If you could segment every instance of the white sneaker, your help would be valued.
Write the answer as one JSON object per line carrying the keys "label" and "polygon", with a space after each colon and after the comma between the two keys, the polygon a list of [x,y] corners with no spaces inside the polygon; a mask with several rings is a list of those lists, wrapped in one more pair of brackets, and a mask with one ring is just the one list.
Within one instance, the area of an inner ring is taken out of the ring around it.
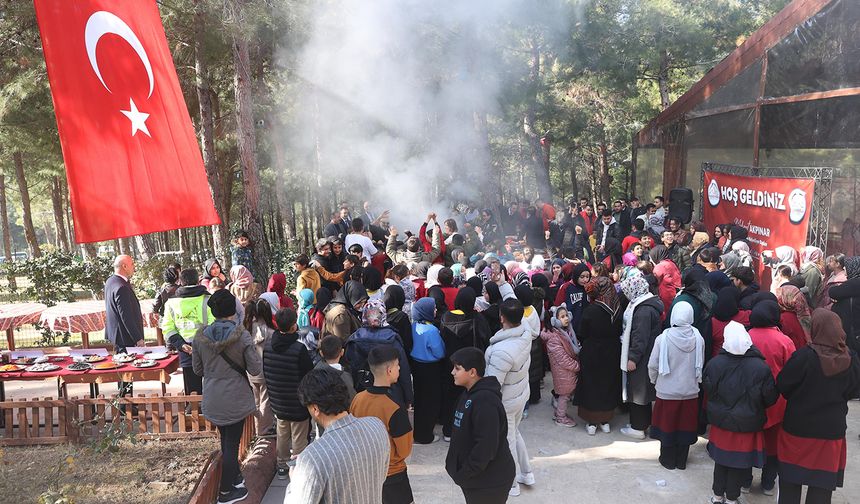
{"label": "white sneaker", "polygon": [[535,484],[535,478],[533,472],[529,472],[524,474],[518,474],[516,477],[516,482],[520,484],[525,484],[523,485],[531,486]]}
{"label": "white sneaker", "polygon": [[712,495],[709,500],[709,504],[725,504],[725,500],[723,496],[718,496]]}
{"label": "white sneaker", "polygon": [[742,494],[749,494],[751,490],[751,486],[742,486],[741,489],[740,488]]}
{"label": "white sneaker", "polygon": [[588,435],[592,436],[596,435],[597,430],[597,426],[593,424],[587,424],[586,426],[586,430]]}
{"label": "white sneaker", "polygon": [[451,437],[449,436],[443,436],[443,440],[446,442],[450,442],[451,441]]}
{"label": "white sneaker", "polygon": [[621,434],[631,438],[639,440],[643,440],[646,438],[644,431],[634,429],[629,425],[621,428],[620,431]]}
{"label": "white sneaker", "polygon": [[521,493],[519,484],[515,482],[514,484],[509,491],[509,496],[511,496],[515,497],[520,495]]}
{"label": "white sneaker", "polygon": [[600,424],[601,431],[604,433],[610,433],[611,431],[610,424],[608,423],[604,423]]}

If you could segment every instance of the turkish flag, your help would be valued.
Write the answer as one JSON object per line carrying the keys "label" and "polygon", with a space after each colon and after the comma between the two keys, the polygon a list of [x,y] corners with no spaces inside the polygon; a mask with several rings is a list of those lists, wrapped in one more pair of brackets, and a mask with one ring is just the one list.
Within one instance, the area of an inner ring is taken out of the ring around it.
{"label": "turkish flag", "polygon": [[220,223],[212,201],[199,146],[181,90],[156,4],[153,0],[34,0],[42,40],[70,191],[77,243],[92,242],[187,227]]}

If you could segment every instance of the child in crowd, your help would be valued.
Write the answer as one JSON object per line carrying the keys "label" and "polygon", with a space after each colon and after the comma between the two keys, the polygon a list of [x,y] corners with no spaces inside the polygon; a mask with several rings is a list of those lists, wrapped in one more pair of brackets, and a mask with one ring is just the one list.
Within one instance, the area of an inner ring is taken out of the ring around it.
{"label": "child in crowd", "polygon": [[459,350],[451,356],[455,384],[466,389],[460,398],[454,414],[452,437],[446,459],[446,470],[455,483],[461,488],[467,504],[480,503],[501,503],[506,501],[515,477],[515,466],[507,441],[508,423],[499,382],[494,376],[484,377],[486,365],[483,353],[475,347],[467,347]]}
{"label": "child in crowd", "polygon": [[239,231],[233,241],[231,248],[231,253],[232,263],[234,266],[239,265],[244,266],[253,273],[255,273],[253,257],[253,247],[248,233],[244,231]]}
{"label": "child in crowd", "polygon": [[443,380],[445,348],[439,329],[434,325],[436,310],[433,298],[421,298],[412,305],[412,333],[413,345],[410,355],[410,366],[412,370],[415,394],[414,405],[415,443],[428,444],[439,439],[433,434],[440,413],[445,389]]}
{"label": "child in crowd", "polygon": [[698,440],[697,431],[699,406],[698,397],[704,362],[704,339],[696,328],[692,326],[694,315],[693,306],[682,300],[672,309],[670,318],[671,326],[657,336],[648,363],[649,380],[655,384],[657,397],[654,405],[650,437],[660,441],[660,451],[659,462],[667,469],[685,470],[690,446]]}
{"label": "child in crowd", "polygon": [[499,311],[503,329],[490,338],[490,344],[485,353],[487,363],[486,374],[496,378],[502,386],[501,391],[508,424],[507,437],[510,450],[517,465],[517,474],[508,494],[517,497],[520,493],[520,483],[530,486],[535,483],[524,439],[518,429],[523,417],[523,411],[530,395],[529,378],[530,353],[532,337],[531,329],[523,323],[524,308],[521,302],[516,299],[507,299],[501,303]]}
{"label": "child in crowd", "polygon": [[338,371],[347,388],[349,395],[350,401],[354,398],[356,394],[352,377],[350,373],[344,370],[340,362],[344,354],[343,343],[337,336],[329,335],[322,339],[319,345],[319,352],[322,358],[316,365],[315,368],[332,368]]}
{"label": "child in crowd", "polygon": [[382,489],[382,504],[410,504],[414,501],[407,473],[406,458],[410,455],[413,444],[412,429],[406,409],[395,402],[389,395],[391,385],[397,382],[400,374],[399,353],[395,348],[389,345],[381,345],[371,349],[368,355],[368,365],[373,375],[373,385],[356,395],[350,407],[350,413],[357,418],[371,416],[379,418],[387,428],[391,447],[388,473]]}
{"label": "child in crowd", "polygon": [[763,428],[767,422],[766,408],[774,404],[779,396],[771,371],[760,351],[754,346],[748,333],[741,324],[733,321],[728,323],[724,331],[725,338],[722,351],[707,364],[703,378],[703,388],[708,397],[707,408],[708,421],[711,425],[708,447],[708,452],[715,463],[711,503],[737,504],[744,483],[752,467],[763,467],[766,458]]}
{"label": "child in crowd", "polygon": [[570,317],[566,307],[562,305],[551,309],[551,327],[541,332],[541,339],[545,342],[552,372],[554,391],[558,398],[554,400],[555,404],[554,423],[563,427],[574,427],[578,424],[566,414],[570,397],[575,391],[578,379],[577,375],[580,369],[578,355],[581,348],[570,322]]}
{"label": "child in crowd", "polygon": [[288,474],[287,463],[295,458],[307,447],[309,428],[309,413],[301,403],[297,394],[298,386],[302,379],[314,366],[307,349],[299,340],[296,311],[286,308],[278,311],[276,319],[278,330],[273,333],[263,352],[263,370],[269,395],[271,408],[276,418],[277,444],[277,479],[286,479]]}

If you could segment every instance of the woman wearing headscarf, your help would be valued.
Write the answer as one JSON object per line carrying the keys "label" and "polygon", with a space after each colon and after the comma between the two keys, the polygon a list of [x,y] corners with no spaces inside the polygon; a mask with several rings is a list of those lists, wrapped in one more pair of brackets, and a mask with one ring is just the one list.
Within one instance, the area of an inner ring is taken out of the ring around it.
{"label": "woman wearing headscarf", "polygon": [[771,371],[760,352],[752,343],[749,335],[742,325],[731,321],[725,328],[725,339],[722,351],[706,365],[703,375],[702,387],[708,398],[707,414],[710,431],[707,449],[715,464],[712,489],[714,494],[710,499],[711,503],[737,504],[742,486],[752,467],[763,467],[765,459],[763,428],[767,420],[766,409],[775,403],[779,395]]}
{"label": "woman wearing headscarf", "polygon": [[441,327],[441,318],[448,310],[448,306],[446,301],[445,294],[440,285],[435,285],[428,288],[427,296],[433,299],[436,305],[436,314],[435,323],[437,327]]}
{"label": "woman wearing headscarf", "polygon": [[734,321],[739,323],[745,326],[749,325],[750,310],[739,310],[739,304],[741,293],[739,289],[733,285],[729,285],[719,290],[716,299],[713,310],[713,317],[711,318],[712,332],[712,345],[711,354],[706,356],[707,360],[718,355],[722,349],[724,342],[724,332],[725,328],[729,322]]}
{"label": "woman wearing headscarf", "polygon": [[834,303],[831,310],[840,317],[846,335],[847,343],[855,352],[860,351],[860,256],[854,256],[845,259],[846,281],[840,285],[829,288],[829,294]]}
{"label": "woman wearing headscarf", "polygon": [[622,333],[622,318],[619,300],[611,280],[604,276],[587,283],[587,291],[590,301],[583,311],[579,329],[574,328],[582,346],[580,354],[580,377],[573,403],[578,406],[578,414],[586,423],[586,430],[589,435],[595,435],[599,424],[602,431],[606,433],[610,431],[609,422],[613,417],[621,395],[621,375],[618,370],[621,354],[620,337]]}
{"label": "woman wearing headscarf", "polygon": [[803,278],[806,289],[806,297],[809,305],[814,307],[817,303],[821,293],[824,276],[824,253],[820,248],[813,246],[806,246],[801,249],[799,275]]}
{"label": "woman wearing headscarf", "polygon": [[445,375],[446,367],[446,348],[439,331],[434,324],[436,307],[433,299],[425,297],[415,302],[412,307],[412,337],[414,343],[410,356],[415,391],[414,414],[414,442],[421,444],[430,444],[439,438],[433,435],[437,421],[450,422],[447,417],[441,416],[443,409],[442,405],[447,383]]}
{"label": "woman wearing headscarf", "polygon": [[210,258],[204,262],[204,270],[200,284],[207,288],[209,291],[209,281],[213,278],[219,278],[225,286],[228,282],[228,278],[224,273],[219,261],[215,258]]}
{"label": "woman wearing headscarf", "polygon": [[727,253],[732,250],[733,245],[738,242],[743,242],[748,244],[747,237],[748,239],[748,230],[742,226],[734,225],[730,225],[728,237],[723,246],[722,251],[723,253]]}
{"label": "woman wearing headscarf", "polygon": [[314,300],[314,292],[310,289],[306,288],[299,291],[297,297],[298,301],[297,320],[297,325],[299,329],[310,327],[310,318],[309,311],[313,308]]}
{"label": "woman wearing headscarf", "polygon": [[801,290],[794,286],[789,284],[785,284],[778,288],[775,294],[780,311],[780,326],[783,333],[791,339],[797,349],[804,347],[809,343],[811,335],[811,311],[806,299]]}
{"label": "woman wearing headscarf", "polygon": [[[763,301],[752,307],[748,333],[753,343],[763,356],[775,379],[795,350],[795,345],[779,328],[779,307],[772,301]],[[780,396],[775,403],[767,409],[767,420],[764,426],[764,446],[767,457],[762,469],[761,482],[762,489],[765,495],[773,495],[775,491],[775,484],[778,466],[777,455],[777,442],[782,423],[785,410],[785,399]],[[752,481],[752,472],[750,471],[742,485],[746,489],[750,488]]]}
{"label": "woman wearing headscarf", "polygon": [[704,250],[711,247],[708,234],[704,232],[695,232],[693,235],[692,241],[690,245],[691,255],[691,261],[694,265],[698,262],[697,260],[700,253]]}
{"label": "woman wearing headscarf", "polygon": [[374,268],[365,268],[362,277],[362,283],[367,291],[368,299],[373,299],[382,300],[383,294],[382,290],[383,280],[382,275]]}
{"label": "woman wearing headscarf", "polygon": [[741,266],[741,261],[739,256],[733,252],[729,252],[720,256],[720,268],[723,273],[728,277],[732,276],[734,272],[737,268]]}
{"label": "woman wearing headscarf", "polygon": [[737,241],[732,246],[732,253],[738,256],[740,262],[738,266],[751,267],[753,262],[752,257],[750,253],[750,247],[746,242],[742,241]]}
{"label": "woman wearing headscarf", "polygon": [[333,297],[331,291],[325,287],[321,287],[316,292],[316,301],[313,307],[309,311],[310,326],[318,330],[321,330],[325,319],[325,310],[330,303]]}
{"label": "woman wearing headscarf", "polygon": [[455,405],[457,400],[464,389],[455,385],[451,373],[450,357],[457,351],[463,348],[472,347],[485,351],[492,335],[486,320],[482,315],[474,311],[476,295],[472,288],[467,286],[458,291],[454,304],[454,309],[441,316],[440,332],[445,348],[446,365],[443,371],[443,379],[445,383],[442,407],[443,431],[444,438],[450,438],[452,430],[452,423]]}
{"label": "woman wearing headscarf", "polygon": [[733,286],[733,283],[729,277],[722,271],[712,271],[706,274],[706,280],[711,291],[714,292],[718,292],[725,287],[729,286]]}
{"label": "woman wearing headscarf", "polygon": [[249,269],[244,266],[238,265],[230,268],[230,276],[231,282],[228,286],[228,290],[235,296],[238,301],[244,305],[257,299],[262,292],[262,286],[258,283],[254,282],[254,278]]}
{"label": "woman wearing headscarf", "polygon": [[845,333],[836,314],[820,308],[813,311],[811,344],[794,353],[777,377],[777,386],[787,401],[782,429],[778,442],[780,503],[800,504],[802,485],[807,485],[807,502],[829,503],[833,490],[842,486],[846,462],[846,431],[847,401],[860,396],[860,363],[856,354],[847,347]]}
{"label": "woman wearing headscarf", "polygon": [[[531,340],[529,371],[529,379],[530,395],[525,407],[524,418],[528,417],[529,404],[537,404],[540,400],[540,383],[544,375],[543,345],[540,339],[541,323],[541,313],[543,309],[543,301],[536,302],[532,286],[526,283],[517,286],[514,290],[515,296],[522,304],[524,308],[524,313],[521,324],[529,328]],[[539,308],[534,305],[540,304]]]}
{"label": "woman wearing headscarf", "polygon": [[415,287],[415,300],[423,298],[427,295],[427,290],[426,281],[428,272],[430,267],[430,263],[425,261],[426,262],[420,262],[415,266],[412,281]]}
{"label": "woman wearing headscarf", "polygon": [[663,304],[663,309],[661,321],[666,320],[668,312],[674,298],[681,286],[681,273],[677,266],[671,258],[669,249],[663,245],[659,245],[652,248],[649,254],[651,261],[654,265],[653,274],[657,280],[658,284],[658,294]]}
{"label": "woman wearing headscarf", "polygon": [[414,400],[411,373],[408,358],[399,335],[388,325],[385,307],[381,300],[375,299],[366,301],[361,309],[361,326],[354,333],[350,335],[345,345],[345,357],[349,365],[357,392],[364,390],[373,384],[373,376],[367,364],[367,356],[372,349],[381,345],[388,345],[393,347],[397,350],[399,357],[400,372],[398,381],[391,386],[389,397],[406,409]]}
{"label": "woman wearing headscarf", "polygon": [[389,285],[384,294],[383,300],[386,310],[388,324],[397,332],[400,337],[407,355],[411,352],[413,345],[412,324],[408,316],[404,313],[403,309],[405,302],[405,295],[403,289],[398,285]]}
{"label": "woman wearing headscarf", "polygon": [[285,293],[287,283],[286,282],[286,274],[282,273],[274,273],[269,279],[267,287],[267,292],[273,292],[277,294],[279,298],[279,304],[280,308],[293,308],[294,306],[292,299],[287,295]]}
{"label": "woman wearing headscarf", "polygon": [[549,287],[547,295],[547,300],[551,303],[555,300],[559,290],[566,280],[563,273],[563,268],[566,263],[563,259],[554,259],[551,264],[549,278]]}
{"label": "woman wearing headscarf", "polygon": [[686,469],[690,445],[695,444],[698,438],[699,385],[702,379],[705,352],[703,337],[693,325],[695,309],[688,303],[682,301],[675,306],[670,316],[670,326],[657,337],[648,361],[648,374],[657,391],[649,437],[660,441],[659,463],[667,469]]}
{"label": "woman wearing headscarf", "polygon": [[427,289],[440,284],[438,279],[439,273],[445,266],[441,264],[435,264],[429,267],[424,285]]}
{"label": "woman wearing headscarf", "polygon": [[564,266],[563,271],[568,281],[560,287],[553,304],[557,306],[564,304],[567,308],[571,319],[571,323],[574,330],[578,334],[583,312],[589,303],[586,293],[586,287],[592,279],[591,271],[586,263],[580,261],[579,265],[570,263]]}
{"label": "woman wearing headscarf", "polygon": [[487,323],[490,337],[500,330],[502,327],[499,314],[499,305],[502,301],[502,296],[498,285],[493,282],[485,282],[483,289],[483,295],[485,300],[488,304],[487,308],[480,313]]}
{"label": "woman wearing headscarf", "polygon": [[712,337],[711,326],[712,310],[716,297],[711,291],[705,279],[706,273],[703,268],[694,267],[685,271],[682,277],[683,288],[674,299],[670,308],[670,314],[675,305],[680,302],[688,302],[694,309],[694,320],[693,324],[705,341],[705,351],[708,356],[712,350]]}
{"label": "woman wearing headscarf", "polygon": [[818,300],[816,307],[828,309],[832,308],[833,301],[830,296],[829,292],[830,288],[840,285],[847,280],[847,275],[845,269],[845,263],[846,257],[842,254],[835,254],[828,257],[826,269],[828,273]]}
{"label": "woman wearing headscarf", "polygon": [[623,313],[622,321],[621,353],[619,361],[620,370],[626,377],[622,400],[629,405],[630,423],[619,431],[624,435],[636,439],[645,439],[645,431],[651,423],[652,411],[652,403],[656,397],[654,386],[649,378],[648,363],[655,341],[662,329],[661,316],[664,310],[661,300],[650,293],[647,281],[643,276],[634,276],[621,283],[622,291],[629,302]]}
{"label": "woman wearing headscarf", "polygon": [[344,342],[361,326],[360,317],[360,311],[368,300],[367,292],[363,284],[350,279],[331,301],[325,311],[325,319],[321,331],[321,338],[331,334],[339,337]]}
{"label": "woman wearing headscarf", "polygon": [[769,266],[772,270],[772,282],[771,287],[773,293],[780,284],[777,283],[777,278],[780,267],[785,265],[791,269],[791,277],[798,273],[798,255],[795,249],[787,245],[783,245],[776,248],[773,252],[773,258],[765,255],[763,261],[765,265]]}

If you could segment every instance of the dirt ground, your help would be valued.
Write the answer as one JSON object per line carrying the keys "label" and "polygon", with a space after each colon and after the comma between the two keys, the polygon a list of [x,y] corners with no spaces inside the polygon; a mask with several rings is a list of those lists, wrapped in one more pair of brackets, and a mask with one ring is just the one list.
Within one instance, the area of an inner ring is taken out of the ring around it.
{"label": "dirt ground", "polygon": [[193,440],[141,441],[134,445],[126,442],[114,453],[97,453],[86,445],[79,446],[65,445],[34,447],[0,447],[0,493],[4,502],[27,503],[38,503],[40,495],[46,492],[60,492],[76,504],[116,503],[133,504],[155,503],[178,504],[187,502],[196,481],[209,454],[219,447],[217,437]]}

